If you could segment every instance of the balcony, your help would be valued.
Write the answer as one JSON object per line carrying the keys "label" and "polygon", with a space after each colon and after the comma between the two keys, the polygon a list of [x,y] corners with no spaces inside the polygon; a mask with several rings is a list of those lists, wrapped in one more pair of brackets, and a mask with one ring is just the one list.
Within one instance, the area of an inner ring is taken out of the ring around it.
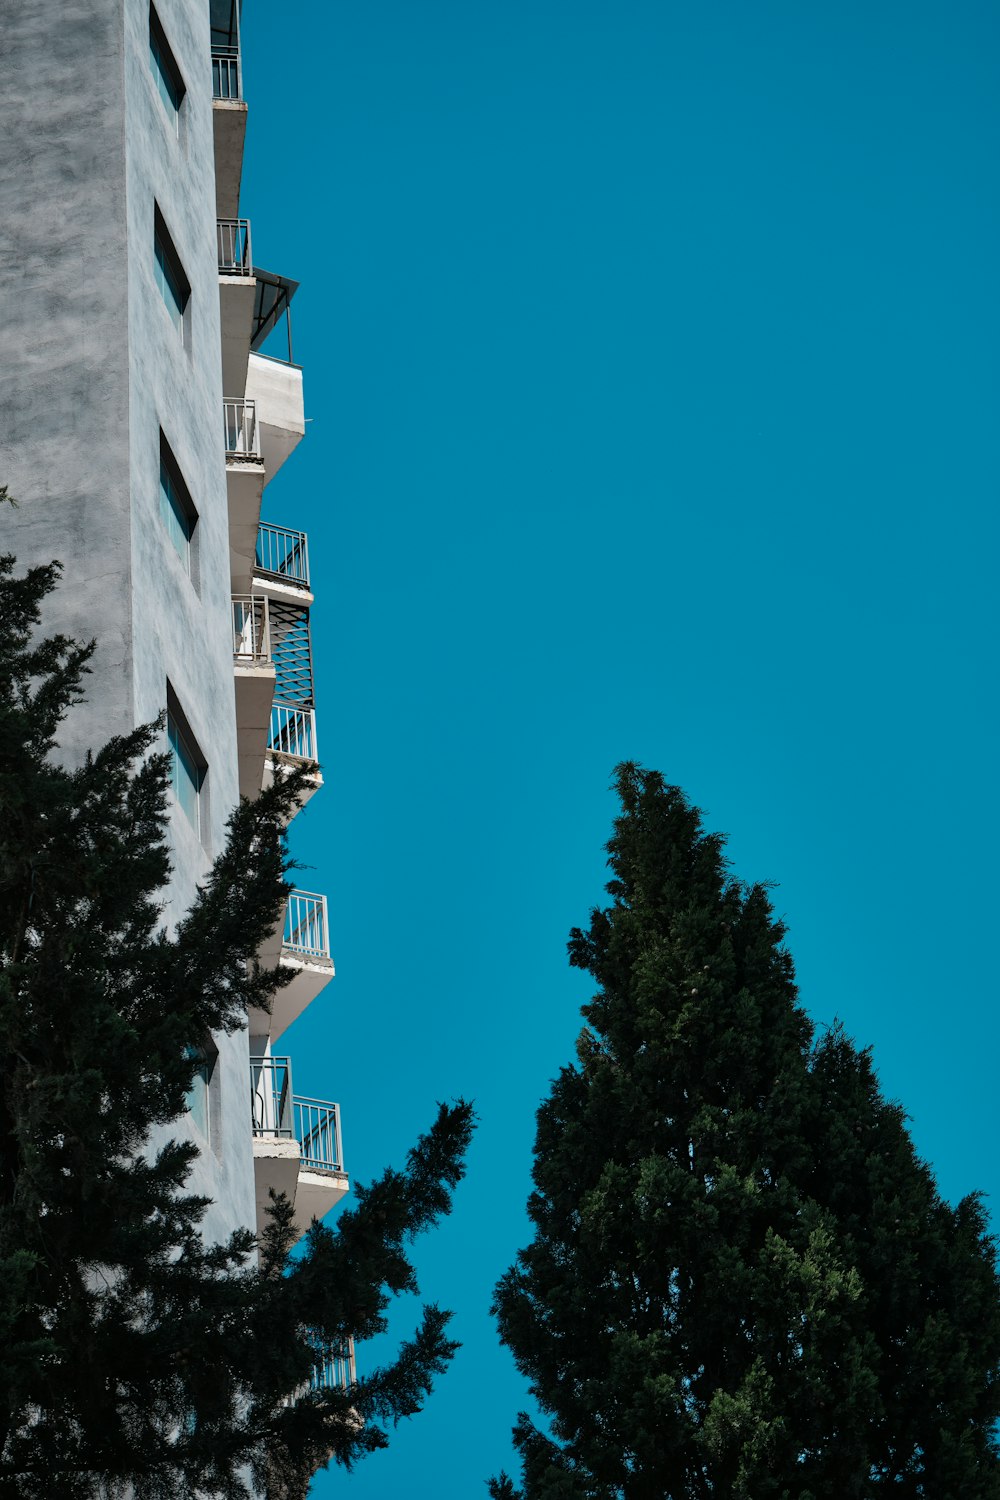
{"label": "balcony", "polygon": [[348,1339],[345,1345],[335,1348],[316,1342],[317,1360],[311,1381],[311,1389],[315,1391],[336,1390],[348,1390],[357,1383],[354,1343],[352,1339]]}
{"label": "balcony", "polygon": [[266,788],[272,784],[275,778],[287,773],[294,766],[313,766],[312,775],[308,776],[298,799],[296,811],[305,805],[324,782],[316,764],[318,758],[315,709],[275,701],[272,705],[270,720],[268,745],[265,755],[262,786]]}
{"label": "balcony", "polygon": [[291,973],[290,981],[274,994],[270,1015],[258,1009],[250,1010],[249,1027],[252,1037],[269,1037],[273,1043],[303,1012],[336,974],[330,951],[327,899],[324,895],[295,890],[290,893],[282,926],[274,932],[259,951],[260,963],[269,968],[280,966]]}
{"label": "balcony", "polygon": [[224,427],[227,465],[231,463],[252,463],[259,464],[261,460],[256,405],[254,399],[236,398],[224,398]]}
{"label": "balcony", "polygon": [[349,1391],[357,1382],[354,1342],[350,1338],[341,1344],[328,1344],[313,1330],[305,1330],[305,1336],[311,1345],[315,1354],[315,1361],[310,1380],[285,1401],[285,1406],[291,1406],[312,1393],[338,1390]]}
{"label": "balcony", "polygon": [[322,1218],[350,1188],[344,1169],[338,1105],[293,1094],[290,1058],[265,1055],[250,1057],[250,1084],[258,1234],[264,1230],[270,1189],[286,1193],[295,1206],[295,1226],[303,1234],[313,1218]]}
{"label": "balcony", "polygon": [[242,101],[242,82],[239,50],[238,46],[212,46],[212,57],[213,101]]}
{"label": "balcony", "polygon": [[285,1406],[292,1406],[315,1392],[320,1395],[325,1391],[347,1391],[357,1384],[358,1374],[354,1359],[354,1341],[351,1337],[342,1344],[327,1344],[310,1328],[303,1332],[312,1347],[316,1362],[307,1385],[300,1386],[293,1396],[285,1398]]}
{"label": "balcony", "polygon": [[258,528],[254,561],[255,571],[269,581],[287,585],[295,589],[297,594],[302,590],[308,592],[310,582],[307,537],[305,532],[261,522]]}
{"label": "balcony", "polygon": [[232,599],[233,621],[233,647],[234,661],[243,665],[271,664],[270,628],[267,596],[260,595],[233,595]]}
{"label": "balcony", "polygon": [[[245,711],[237,704],[241,740],[241,793],[251,796],[272,783],[274,776],[297,765],[311,765],[315,770],[301,802],[322,784],[316,764],[318,755],[309,607],[313,601],[308,589],[309,573],[307,539],[304,533],[264,523],[258,527],[253,554],[254,567],[248,590],[233,595],[234,658],[238,692],[246,695]],[[252,417],[245,412],[248,403],[230,402],[227,420],[229,452],[230,516],[234,511],[232,478],[240,472],[244,449],[253,445]],[[242,554],[233,565],[233,576],[246,577]],[[231,539],[231,560],[236,547]],[[253,763],[263,766],[259,775]]]}
{"label": "balcony", "polygon": [[252,351],[249,357],[246,382],[246,396],[256,403],[259,431],[258,437],[261,457],[265,468],[265,484],[271,480],[304,436],[304,409],[302,371],[300,366]]}
{"label": "balcony", "polygon": [[222,350],[223,389],[234,398],[245,394],[248,362],[253,329],[256,288],[252,259],[250,221],[245,219],[218,219],[217,224],[217,240]]}
{"label": "balcony", "polygon": [[240,795],[253,798],[261,789],[265,756],[269,744],[271,716],[277,672],[272,660],[269,603],[265,595],[232,595],[232,624],[239,780]]}
{"label": "balcony", "polygon": [[244,593],[250,592],[252,571],[264,482],[264,470],[260,455],[256,408],[253,402],[234,395],[223,402],[224,435],[227,485],[231,575],[233,590]]}
{"label": "balcony", "polygon": [[213,45],[211,55],[217,210],[218,217],[235,218],[238,212],[247,116],[247,107],[243,99],[241,60],[238,45]]}

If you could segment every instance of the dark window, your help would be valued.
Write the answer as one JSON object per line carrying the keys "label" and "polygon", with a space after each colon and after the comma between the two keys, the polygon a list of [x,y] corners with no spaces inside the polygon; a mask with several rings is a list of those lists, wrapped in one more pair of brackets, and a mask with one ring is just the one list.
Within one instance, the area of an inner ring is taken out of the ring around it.
{"label": "dark window", "polygon": [[190,1047],[186,1049],[188,1058],[197,1064],[190,1086],[185,1097],[185,1105],[194,1125],[206,1141],[210,1141],[212,1136],[211,1099],[211,1084],[215,1058],[205,1047]]}
{"label": "dark window", "polygon": [[166,308],[179,332],[184,333],[184,316],[190,296],[190,285],[158,208],[154,216],[154,243],[155,277]]}
{"label": "dark window", "polygon": [[156,87],[175,129],[179,129],[179,113],[185,92],[185,87],[178,67],[154,8],[150,6],[149,18],[150,64]]}
{"label": "dark window", "polygon": [[167,736],[170,758],[170,780],[175,798],[198,837],[203,839],[206,824],[205,787],[207,765],[185,720],[172,690],[168,684],[167,707]]}
{"label": "dark window", "polygon": [[160,444],[159,507],[161,517],[173,547],[189,575],[193,575],[192,560],[192,540],[197,520],[197,514],[177,464],[161,431]]}

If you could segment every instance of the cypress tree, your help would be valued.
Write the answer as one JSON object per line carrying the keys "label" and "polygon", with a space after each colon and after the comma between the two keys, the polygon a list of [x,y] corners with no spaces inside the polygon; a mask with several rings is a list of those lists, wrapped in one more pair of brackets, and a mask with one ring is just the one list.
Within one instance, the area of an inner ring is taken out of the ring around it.
{"label": "cypress tree", "polygon": [[242,1229],[223,1244],[206,1244],[199,1228],[207,1205],[184,1188],[197,1148],[165,1130],[183,1112],[196,1065],[191,1038],[242,1028],[250,1005],[266,1005],[283,976],[261,967],[256,953],[279,919],[288,890],[285,824],[300,787],[296,774],[234,810],[226,844],[190,911],[168,935],[162,919],[169,764],[155,724],[112,739],[73,771],[53,758],[59,723],[80,697],[93,646],[38,634],[42,604],[59,577],[57,563],[17,576],[11,555],[0,559],[0,1362],[0,1493],[28,1497],[245,1497],[255,1490],[273,1500],[301,1500],[316,1469],[331,1460],[348,1465],[387,1442],[386,1426],[417,1411],[454,1351],[445,1312],[431,1305],[389,1366],[369,1373],[348,1391],[312,1389],[312,1374],[321,1357],[383,1330],[389,1297],[418,1290],[406,1246],[449,1211],[472,1128],[468,1104],[442,1106],[404,1165],[356,1191],[356,1203],[333,1230],[315,1222],[294,1257],[291,1205],[276,1197],[258,1263],[255,1235]]}
{"label": "cypress tree", "polygon": [[792,962],[765,889],[729,878],[720,836],[705,832],[696,809],[658,774],[624,763],[615,774],[621,809],[609,844],[610,902],[569,938],[570,963],[592,974],[599,989],[587,1006],[575,1064],[562,1069],[539,1112],[529,1213],[535,1236],[497,1286],[493,1312],[545,1419],[541,1428],[522,1413],[514,1432],[523,1478],[491,1481],[493,1500],[863,1500],[885,1495],[943,1500],[994,1500],[1000,1493],[997,1440],[1000,1303],[993,1242],[978,1195],[950,1207],[912,1146],[901,1108],[881,1095],[872,1060],[836,1028],[818,1037],[797,999]]}

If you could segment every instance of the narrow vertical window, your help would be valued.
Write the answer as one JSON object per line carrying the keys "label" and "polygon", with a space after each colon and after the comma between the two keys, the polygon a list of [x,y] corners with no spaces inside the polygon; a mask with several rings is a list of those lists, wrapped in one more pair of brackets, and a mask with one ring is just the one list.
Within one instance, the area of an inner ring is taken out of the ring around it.
{"label": "narrow vertical window", "polygon": [[204,762],[179,721],[176,713],[168,708],[167,733],[171,765],[171,783],[175,798],[196,834],[201,838],[202,830],[202,804],[205,769]]}
{"label": "narrow vertical window", "polygon": [[185,312],[190,296],[190,285],[160,213],[157,209],[154,216],[154,245],[155,279],[168,312],[178,331],[184,335]]}
{"label": "narrow vertical window", "polygon": [[210,1089],[214,1058],[210,1058],[203,1047],[188,1047],[187,1056],[198,1064],[185,1097],[185,1104],[193,1124],[206,1140],[211,1140],[211,1104]]}
{"label": "narrow vertical window", "polygon": [[197,514],[178,467],[161,430],[160,440],[159,507],[160,515],[170,541],[189,576],[193,576],[192,557],[192,540],[197,519]]}
{"label": "narrow vertical window", "polygon": [[181,74],[155,10],[151,5],[149,16],[150,65],[155,85],[175,131],[179,131],[180,108],[185,94],[185,88]]}

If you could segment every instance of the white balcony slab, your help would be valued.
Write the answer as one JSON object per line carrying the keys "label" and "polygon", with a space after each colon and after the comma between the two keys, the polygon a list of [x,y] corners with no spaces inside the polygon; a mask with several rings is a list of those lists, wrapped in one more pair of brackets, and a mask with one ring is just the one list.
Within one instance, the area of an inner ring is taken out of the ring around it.
{"label": "white balcony slab", "polygon": [[307,1231],[313,1218],[322,1219],[350,1190],[349,1176],[343,1171],[321,1171],[310,1168],[300,1168],[296,1190],[294,1223],[301,1236]]}
{"label": "white balcony slab", "polygon": [[241,594],[250,593],[265,475],[263,463],[252,460],[233,459],[228,457],[226,467],[229,523],[231,586],[234,593]]}
{"label": "white balcony slab", "polygon": [[245,396],[256,403],[258,431],[261,454],[265,469],[265,484],[271,480],[304,435],[304,414],[302,370],[297,366],[251,352],[248,364]]}
{"label": "white balcony slab", "polygon": [[[307,761],[269,749],[265,755],[264,765],[263,788],[269,787],[277,776],[285,775],[295,766],[304,765],[308,766],[316,763]],[[305,783],[293,809],[292,815],[301,810],[311,798],[323,785],[323,778],[318,768],[305,778]]]}
{"label": "white balcony slab", "polygon": [[287,602],[302,608],[309,608],[315,603],[315,597],[307,585],[277,578],[273,575],[255,570],[252,577],[252,592],[265,594],[271,599],[281,602]]}
{"label": "white balcony slab", "polygon": [[234,662],[239,780],[240,796],[254,798],[262,787],[270,727],[271,708],[275,687],[275,668],[271,662]]}
{"label": "white balcony slab", "polygon": [[300,1146],[296,1140],[263,1135],[253,1137],[253,1147],[257,1233],[262,1234],[267,1222],[266,1212],[270,1206],[269,1189],[285,1193],[292,1202],[296,1201],[300,1162]]}
{"label": "white balcony slab", "polygon": [[245,397],[253,323],[254,303],[256,283],[252,276],[219,274],[222,356],[223,390],[227,397]]}
{"label": "white balcony slab", "polygon": [[301,958],[282,950],[280,957],[269,957],[266,944],[260,951],[261,963],[268,967],[278,966],[291,975],[290,981],[273,995],[271,1015],[254,1007],[249,1011],[249,1024],[251,1035],[270,1038],[273,1044],[317,997],[336,975],[332,959]]}
{"label": "white balcony slab", "polygon": [[258,1236],[262,1235],[268,1223],[268,1210],[271,1205],[270,1190],[285,1194],[294,1205],[294,1225],[300,1236],[308,1230],[313,1218],[321,1219],[351,1190],[348,1174],[341,1170],[322,1170],[302,1166],[299,1142],[292,1139],[258,1136],[253,1141],[255,1184],[256,1227]]}
{"label": "white balcony slab", "polygon": [[233,219],[238,217],[248,107],[244,100],[213,99],[213,118],[216,178],[216,218]]}

